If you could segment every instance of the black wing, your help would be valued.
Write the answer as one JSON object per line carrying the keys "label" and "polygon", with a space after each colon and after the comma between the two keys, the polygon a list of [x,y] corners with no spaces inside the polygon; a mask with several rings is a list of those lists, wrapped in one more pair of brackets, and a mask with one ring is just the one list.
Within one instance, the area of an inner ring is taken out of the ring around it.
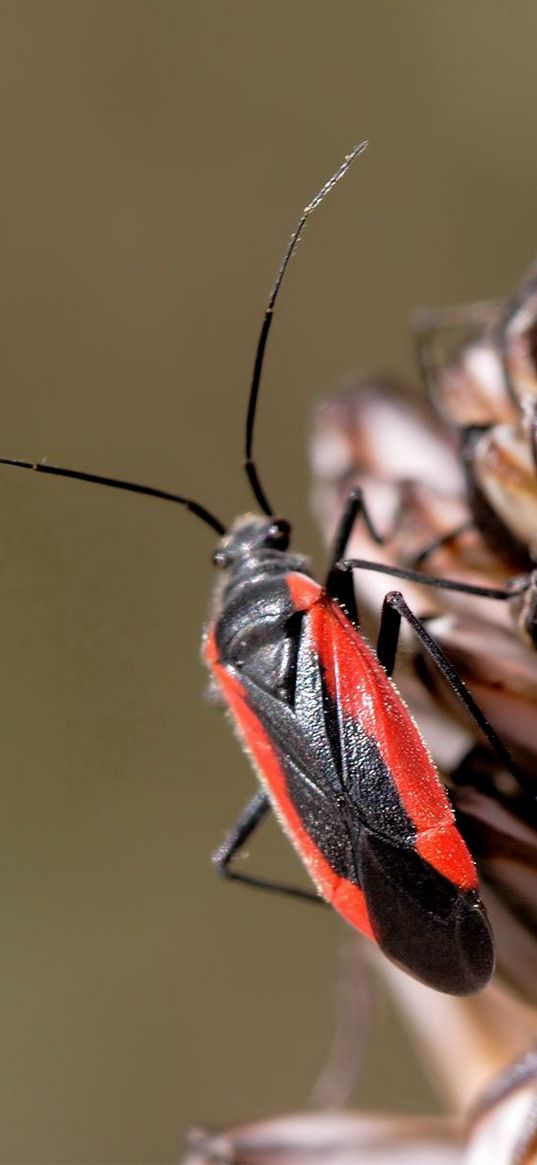
{"label": "black wing", "polygon": [[343,717],[339,703],[330,699],[309,629],[307,612],[296,632],[296,683],[292,708],[241,670],[240,680],[249,705],[267,731],[286,779],[288,794],[308,834],[338,876],[352,883],[364,894],[373,935],[383,951],[412,974],[437,989],[462,995],[482,988],[491,976],[494,959],[490,928],[476,892],[463,892],[418,856],[413,844],[415,831],[374,740],[366,736],[357,720]]}

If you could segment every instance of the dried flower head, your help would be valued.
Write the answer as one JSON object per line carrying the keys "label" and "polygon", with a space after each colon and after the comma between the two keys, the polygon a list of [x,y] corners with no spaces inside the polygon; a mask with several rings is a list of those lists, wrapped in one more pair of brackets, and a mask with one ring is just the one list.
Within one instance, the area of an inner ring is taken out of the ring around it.
{"label": "dried flower head", "polygon": [[[537,1165],[537,1052],[523,1053],[537,1036],[537,583],[537,299],[536,267],[506,304],[478,304],[465,309],[420,313],[417,323],[419,361],[429,389],[429,399],[419,402],[401,383],[386,377],[353,382],[318,407],[313,434],[314,506],[327,545],[333,538],[351,487],[362,488],[373,523],[356,523],[345,556],[506,592],[504,601],[422,586],[417,578],[395,583],[444,649],[515,758],[514,776],[470,720],[409,635],[397,680],[423,731],[450,790],[460,829],[476,862],[497,945],[499,977],[480,996],[459,1000],[431,991],[379,957],[378,964],[406,1014],[421,1056],[440,1085],[452,1115],[442,1119],[333,1111],[287,1116],[214,1134],[195,1130],[189,1140],[187,1163],[229,1162],[244,1165],[339,1165],[425,1163],[429,1165]],[[363,569],[356,576],[360,612],[371,629],[390,581],[384,575]]]}

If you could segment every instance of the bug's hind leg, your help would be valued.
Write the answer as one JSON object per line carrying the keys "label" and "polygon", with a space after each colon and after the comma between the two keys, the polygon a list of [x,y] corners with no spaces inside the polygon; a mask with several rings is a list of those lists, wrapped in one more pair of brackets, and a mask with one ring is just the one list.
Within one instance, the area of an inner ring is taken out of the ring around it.
{"label": "bug's hind leg", "polygon": [[487,719],[476,701],[436,640],[432,637],[422,621],[414,615],[400,592],[393,591],[387,594],[384,601],[378,636],[377,655],[390,675],[395,662],[401,619],[405,620],[414,632],[422,647],[432,660],[452,690],[481,731],[501,762],[514,777],[521,788],[527,789],[529,781]]}
{"label": "bug's hind leg", "polygon": [[267,794],[262,791],[257,793],[245,807],[212,857],[213,866],[220,875],[230,880],[240,882],[253,887],[274,891],[309,902],[325,905],[325,901],[313,892],[241,872],[233,868],[233,859],[239,853],[249,838],[271,808]]}

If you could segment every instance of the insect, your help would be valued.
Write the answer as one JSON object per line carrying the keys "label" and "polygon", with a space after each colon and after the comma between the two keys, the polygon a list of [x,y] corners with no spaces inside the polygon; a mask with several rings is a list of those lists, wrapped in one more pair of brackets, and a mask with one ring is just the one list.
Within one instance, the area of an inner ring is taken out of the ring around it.
{"label": "insect", "polygon": [[[376,942],[385,954],[428,985],[449,993],[466,994],[482,989],[495,966],[492,932],[480,898],[474,861],[456,826],[450,801],[423,739],[392,680],[401,621],[405,620],[505,765],[517,772],[513,761],[444,654],[398,591],[385,596],[375,654],[360,632],[352,575],[356,563],[342,561],[352,528],[360,518],[372,527],[360,490],[352,492],[343,513],[324,586],[313,579],[306,558],[289,551],[290,525],[276,516],[260,480],[253,454],[254,429],[265,350],[277,299],[290,260],[309,217],[366,147],[357,145],[305,209],[290,240],[266,309],[257,347],[246,418],[245,471],[261,515],[246,514],[228,527],[196,500],[154,488],[51,465],[1,457],[3,463],[154,496],[183,505],[220,536],[213,561],[221,576],[215,590],[212,617],[204,638],[203,655],[216,686],[262,785],[214,855],[215,867],[228,878],[332,905],[348,922]],[[270,808],[275,812],[310,875],[317,893],[264,880],[235,867],[234,859]],[[462,585],[413,573],[413,578],[438,586],[465,590]],[[500,597],[493,588],[477,588],[487,597]],[[408,570],[391,572],[409,578]]]}

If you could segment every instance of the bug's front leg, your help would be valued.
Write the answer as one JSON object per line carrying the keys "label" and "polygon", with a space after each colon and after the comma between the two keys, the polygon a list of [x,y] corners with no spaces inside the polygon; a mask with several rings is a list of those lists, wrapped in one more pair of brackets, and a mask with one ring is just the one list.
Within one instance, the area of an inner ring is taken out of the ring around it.
{"label": "bug's front leg", "polygon": [[344,557],[354,525],[362,518],[370,536],[377,545],[384,545],[392,536],[392,531],[385,535],[380,534],[373,522],[366,505],[361,487],[355,487],[349,494],[336,533],[324,589],[344,610],[355,627],[359,627],[359,617],[352,574],[343,572],[338,565],[340,560]]}
{"label": "bug's front leg", "polygon": [[[377,545],[382,546],[389,542],[394,535],[401,517],[402,505],[398,508],[393,520],[393,527],[383,536],[377,530],[368,512],[361,487],[355,487],[350,493],[344,508],[336,534],[325,585],[326,592],[342,606],[355,627],[359,628],[359,618],[353,580],[349,570],[352,566],[353,561],[358,565],[368,565],[372,569],[393,573],[391,569],[379,564],[365,564],[358,560],[349,560],[345,565],[343,562],[354,525],[362,518],[371,537]],[[469,519],[446,533],[431,540],[412,561],[412,567],[417,567],[432,553],[454,541],[473,527],[473,519]],[[415,581],[424,581],[413,569],[408,570],[402,569],[401,577],[415,578]],[[435,585],[442,585],[441,582],[435,580]],[[501,597],[508,597],[503,591]],[[473,594],[476,588],[472,588]]]}

